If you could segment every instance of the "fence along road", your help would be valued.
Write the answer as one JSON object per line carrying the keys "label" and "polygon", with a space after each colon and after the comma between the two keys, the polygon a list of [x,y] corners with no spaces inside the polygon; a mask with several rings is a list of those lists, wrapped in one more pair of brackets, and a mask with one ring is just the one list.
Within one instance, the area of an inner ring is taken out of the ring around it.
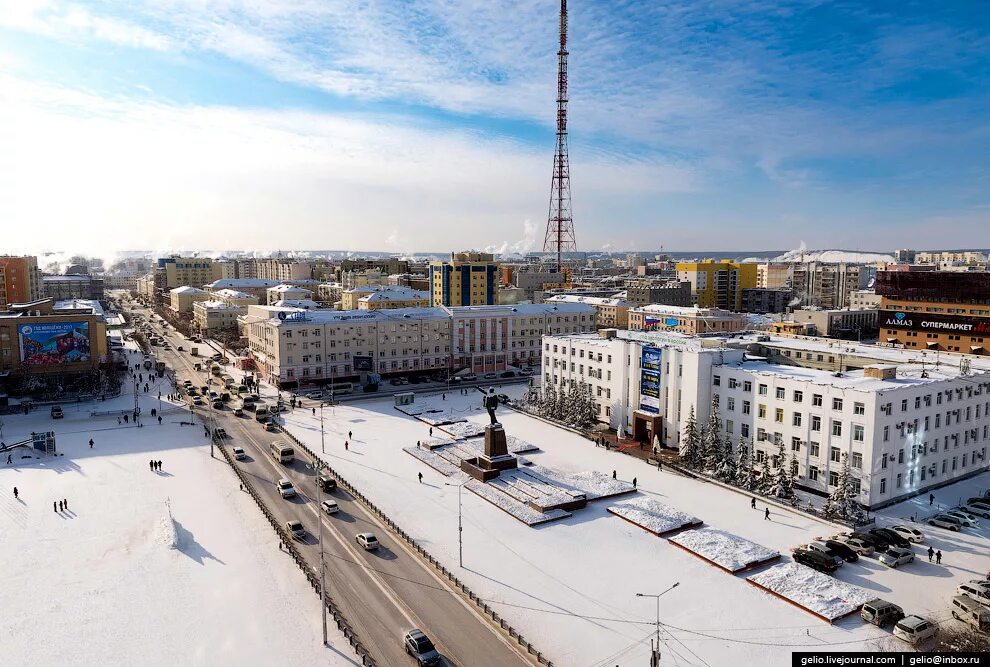
{"label": "fence along road", "polygon": [[[234,438],[227,443],[243,444],[251,457],[248,461],[233,463],[282,526],[286,520],[299,519],[307,529],[307,540],[294,546],[316,574],[319,570],[318,520],[324,521],[328,593],[373,659],[380,665],[406,665],[410,663],[401,642],[402,633],[415,625],[432,637],[448,664],[463,667],[494,665],[510,667],[535,664],[536,658],[527,656],[494,628],[454,590],[348,492],[340,490],[331,495],[340,505],[340,512],[330,517],[320,515],[316,507],[315,473],[308,455],[295,446],[297,461],[287,467],[277,463],[268,455],[268,443],[285,436],[265,432],[255,420],[235,417],[229,410],[214,411],[217,421]],[[195,372],[184,353],[166,351],[179,382],[189,377],[199,387],[203,376]],[[374,532],[383,544],[377,553],[364,551],[355,543],[355,534],[367,531]],[[281,499],[274,485],[279,477],[290,478],[300,495],[294,500]],[[174,344],[189,344],[170,336]]]}

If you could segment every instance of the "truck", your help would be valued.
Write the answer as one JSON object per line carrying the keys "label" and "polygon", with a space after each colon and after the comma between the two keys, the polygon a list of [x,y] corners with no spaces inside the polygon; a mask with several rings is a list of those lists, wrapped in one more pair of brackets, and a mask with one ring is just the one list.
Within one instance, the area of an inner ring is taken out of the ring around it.
{"label": "truck", "polygon": [[191,356],[195,356],[193,357],[199,356],[199,352],[198,347],[191,347],[190,352]]}

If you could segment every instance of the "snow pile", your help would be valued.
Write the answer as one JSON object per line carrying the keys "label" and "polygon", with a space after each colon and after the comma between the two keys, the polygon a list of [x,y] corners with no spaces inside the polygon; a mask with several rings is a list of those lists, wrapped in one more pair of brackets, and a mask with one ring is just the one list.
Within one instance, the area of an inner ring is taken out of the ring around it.
{"label": "snow pile", "polygon": [[416,447],[407,447],[402,450],[406,452],[447,477],[451,477],[462,474],[458,465],[454,464],[447,459],[431,451]]}
{"label": "snow pile", "polygon": [[815,261],[827,263],[854,263],[869,264],[881,262],[886,263],[894,263],[895,259],[892,255],[883,253],[839,250],[807,250],[803,248],[791,250],[771,259],[775,262],[808,262]]}
{"label": "snow pile", "polygon": [[170,549],[178,549],[180,545],[180,541],[176,523],[166,502],[166,510],[158,523],[157,532],[158,542]]}
{"label": "snow pile", "polygon": [[876,597],[876,594],[794,562],[789,562],[772,567],[761,573],[748,577],[748,581],[772,592],[830,621],[837,619],[854,612],[866,602]]}
{"label": "snow pile", "polygon": [[702,523],[700,519],[682,512],[652,498],[640,498],[629,502],[607,507],[607,511],[624,519],[658,536],[689,526],[696,526]]}
{"label": "snow pile", "polygon": [[700,556],[731,572],[736,572],[780,557],[780,553],[751,541],[721,530],[705,527],[685,532],[667,539],[672,542]]}
{"label": "snow pile", "polygon": [[569,517],[571,513],[564,510],[556,509],[545,512],[541,512],[533,509],[500,491],[489,483],[485,483],[475,480],[471,480],[463,486],[527,525],[532,526],[563,518]]}

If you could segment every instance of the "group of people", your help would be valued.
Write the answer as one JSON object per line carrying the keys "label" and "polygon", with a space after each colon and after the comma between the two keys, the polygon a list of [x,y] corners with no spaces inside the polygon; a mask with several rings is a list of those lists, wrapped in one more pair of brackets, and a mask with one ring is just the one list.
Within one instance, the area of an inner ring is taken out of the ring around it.
{"label": "group of people", "polygon": [[[935,551],[930,545],[927,552],[929,562],[931,562],[934,555],[936,564],[940,564],[942,559],[942,554],[941,550]],[[988,579],[990,579],[990,574],[988,574]]]}
{"label": "group of people", "polygon": [[162,467],[162,460],[150,460],[149,463],[149,468],[153,471],[160,471]]}
{"label": "group of people", "polygon": [[53,509],[56,513],[66,511],[68,510],[68,501],[65,499],[58,501],[53,501]]}

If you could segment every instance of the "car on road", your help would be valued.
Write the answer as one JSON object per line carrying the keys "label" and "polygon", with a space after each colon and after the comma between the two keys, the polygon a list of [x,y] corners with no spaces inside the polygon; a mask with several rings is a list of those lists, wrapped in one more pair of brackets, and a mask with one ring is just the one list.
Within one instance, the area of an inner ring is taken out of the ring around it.
{"label": "car on road", "polygon": [[498,374],[491,372],[484,374],[483,379],[489,380],[493,380],[498,378]]}
{"label": "car on road", "polygon": [[801,564],[821,572],[828,574],[833,574],[839,567],[832,558],[819,552],[800,548],[794,551],[792,555],[794,561]]}
{"label": "car on road", "polygon": [[985,586],[973,583],[965,583],[958,586],[956,590],[956,594],[966,596],[985,606],[990,607],[990,588]]}
{"label": "car on road", "polygon": [[936,627],[933,622],[915,615],[909,615],[897,622],[894,627],[893,635],[913,645],[919,644],[933,637],[936,632]]}
{"label": "car on road", "polygon": [[64,417],[64,415],[61,407],[56,405],[57,406],[52,406],[50,412],[51,418],[55,419],[59,419]]}
{"label": "car on road", "polygon": [[278,432],[278,426],[274,422],[270,421],[265,421],[264,427],[267,432]]}
{"label": "car on road", "polygon": [[356,542],[366,550],[375,550],[379,548],[380,544],[377,538],[373,533],[367,532],[363,533],[356,534]]}
{"label": "car on road", "polygon": [[276,482],[276,486],[280,494],[283,498],[295,497],[296,492],[292,484],[288,479],[281,478]]}
{"label": "car on road", "polygon": [[336,490],[337,486],[336,480],[332,477],[328,475],[319,475],[317,478],[317,483],[321,488],[324,493],[330,493]]}
{"label": "car on road", "polygon": [[335,500],[331,499],[322,500],[321,507],[324,512],[328,514],[336,514],[339,510],[339,505]]}
{"label": "car on road", "polygon": [[895,623],[901,620],[905,615],[901,607],[888,601],[877,598],[864,604],[861,611],[861,617],[867,622],[882,628],[891,623]]}
{"label": "car on road", "polygon": [[928,524],[935,526],[958,532],[964,526],[958,518],[944,514],[939,514],[929,520]]}
{"label": "car on road", "polygon": [[213,409],[219,410],[223,409],[224,405],[222,401],[218,399],[214,399],[211,404]]}
{"label": "car on road", "polygon": [[457,376],[459,377],[464,381],[474,381],[478,379],[478,376],[474,373],[468,373],[462,376]]}
{"label": "car on road", "polygon": [[238,417],[242,417],[245,411],[241,408],[239,407],[234,409],[233,414]]}
{"label": "car on road", "polygon": [[912,562],[915,558],[913,552],[908,548],[896,546],[890,546],[886,551],[879,556],[880,562],[892,568],[896,568],[900,565]]}
{"label": "car on road", "polygon": [[234,458],[237,460],[246,460],[247,456],[243,448],[239,447],[234,447],[232,450]]}
{"label": "car on road", "polygon": [[437,665],[440,661],[440,655],[431,641],[422,631],[417,628],[413,628],[404,634],[403,639],[403,643],[407,654],[414,658],[419,666]]}
{"label": "car on road", "polygon": [[184,351],[184,347],[180,345],[181,346],[177,346],[176,349],[178,352],[182,352]]}
{"label": "car on road", "polygon": [[193,404],[199,406],[205,405],[204,404],[204,402],[200,397],[196,396],[193,400]]}
{"label": "car on road", "polygon": [[501,378],[512,378],[516,376],[516,372],[509,370],[502,372],[500,375]]}
{"label": "car on road", "polygon": [[837,540],[830,539],[824,541],[824,544],[837,555],[842,558],[845,562],[854,562],[858,561],[859,555],[853,548],[846,544]]}
{"label": "car on road", "polygon": [[520,371],[520,375],[529,376],[531,376],[535,374],[534,370],[530,368],[525,368],[521,370]]}
{"label": "car on road", "polygon": [[306,531],[301,522],[297,520],[292,520],[285,523],[286,529],[293,538],[297,540],[303,540],[306,535]]}
{"label": "car on road", "polygon": [[851,535],[835,535],[833,539],[844,544],[857,553],[860,557],[868,557],[874,554],[875,548],[872,543]]}
{"label": "car on road", "polygon": [[975,527],[979,525],[979,521],[977,517],[962,510],[956,509],[945,512],[946,516],[947,515],[958,519],[963,526],[970,527]]}
{"label": "car on road", "polygon": [[875,535],[885,539],[889,546],[890,545],[905,548],[909,548],[911,544],[909,540],[903,537],[895,531],[885,528],[874,528],[868,531],[871,535]]}
{"label": "car on road", "polygon": [[913,543],[923,543],[925,538],[922,532],[912,527],[904,525],[892,525],[890,530]]}

